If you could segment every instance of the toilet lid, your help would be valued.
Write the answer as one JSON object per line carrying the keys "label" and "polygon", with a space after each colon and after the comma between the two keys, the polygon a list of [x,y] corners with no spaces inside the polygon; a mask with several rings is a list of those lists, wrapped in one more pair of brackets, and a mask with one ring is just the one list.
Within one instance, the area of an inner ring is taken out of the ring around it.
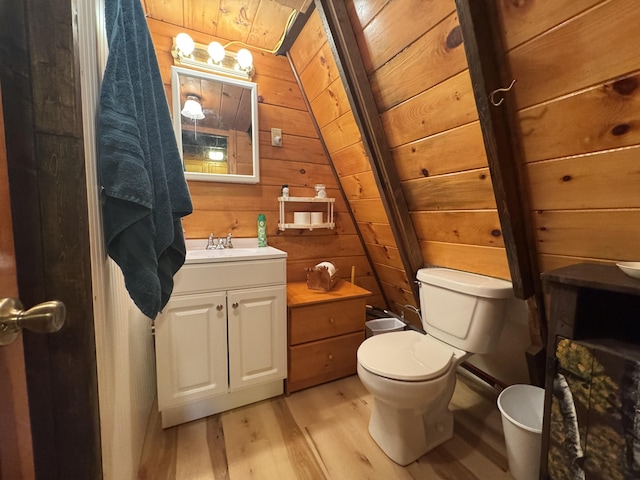
{"label": "toilet lid", "polygon": [[357,353],[358,361],[362,367],[375,374],[393,379],[408,381],[422,381],[436,378],[444,374],[451,364],[455,349],[441,342],[430,336],[413,331],[399,331],[372,336],[360,345]]}

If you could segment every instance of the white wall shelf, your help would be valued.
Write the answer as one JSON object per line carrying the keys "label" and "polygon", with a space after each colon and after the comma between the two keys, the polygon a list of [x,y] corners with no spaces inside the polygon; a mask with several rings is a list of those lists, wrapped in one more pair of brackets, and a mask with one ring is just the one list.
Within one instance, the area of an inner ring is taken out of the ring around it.
{"label": "white wall shelf", "polygon": [[[311,230],[321,228],[331,229],[335,228],[334,217],[334,208],[335,198],[305,197],[278,197],[279,207],[279,219],[278,228],[283,231],[287,229],[304,229]],[[286,223],[286,204],[289,203],[323,203],[327,205],[326,213],[323,213],[323,220],[327,220],[320,223],[301,224],[297,223]]]}

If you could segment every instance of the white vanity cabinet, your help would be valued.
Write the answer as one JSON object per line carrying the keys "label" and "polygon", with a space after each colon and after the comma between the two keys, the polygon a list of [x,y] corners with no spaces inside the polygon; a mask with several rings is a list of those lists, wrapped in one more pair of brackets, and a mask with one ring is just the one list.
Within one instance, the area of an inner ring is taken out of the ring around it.
{"label": "white vanity cabinet", "polygon": [[187,263],[176,275],[173,295],[162,313],[155,321],[155,332],[158,402],[164,428],[207,416],[283,393],[283,380],[286,376],[286,253],[273,249],[281,254],[281,258],[257,258],[244,259],[238,254],[223,260],[216,260],[215,253],[211,253],[214,261],[205,261],[201,258],[195,263]]}
{"label": "white vanity cabinet", "polygon": [[226,297],[225,291],[208,294],[183,295],[172,297],[162,315],[157,318],[155,332],[158,404],[160,412],[183,404],[212,396],[227,393],[228,385]]}
{"label": "white vanity cabinet", "polygon": [[228,315],[229,371],[229,389],[233,391],[273,380],[283,380],[286,376],[286,286],[230,291],[227,297]]}

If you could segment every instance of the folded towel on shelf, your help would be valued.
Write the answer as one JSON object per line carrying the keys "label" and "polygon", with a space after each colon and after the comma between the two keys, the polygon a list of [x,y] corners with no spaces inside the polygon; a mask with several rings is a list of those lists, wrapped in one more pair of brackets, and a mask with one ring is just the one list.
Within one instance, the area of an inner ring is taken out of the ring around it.
{"label": "folded towel on shelf", "polygon": [[115,0],[105,2],[105,18],[109,51],[101,92],[98,136],[99,146],[99,172],[103,195],[103,218],[105,239],[108,254],[122,269],[127,290],[134,302],[147,317],[154,319],[169,300],[173,287],[173,276],[184,263],[186,253],[181,218],[192,212],[192,204],[185,178],[157,61],[144,14],[139,0]]}

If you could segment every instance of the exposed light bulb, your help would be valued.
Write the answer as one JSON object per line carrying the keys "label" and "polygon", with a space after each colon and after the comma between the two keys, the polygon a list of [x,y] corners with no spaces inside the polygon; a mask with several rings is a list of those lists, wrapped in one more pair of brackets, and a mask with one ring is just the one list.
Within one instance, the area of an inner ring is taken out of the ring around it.
{"label": "exposed light bulb", "polygon": [[195,44],[192,38],[186,33],[182,32],[176,36],[176,45],[178,49],[182,54],[186,56],[190,56],[195,48]]}
{"label": "exposed light bulb", "polygon": [[190,96],[185,102],[184,106],[180,114],[188,118],[194,120],[202,120],[205,116],[203,112],[202,107],[198,100]]}
{"label": "exposed light bulb", "polygon": [[218,150],[209,150],[208,155],[209,159],[213,161],[222,161],[224,158],[224,154],[222,151]]}
{"label": "exposed light bulb", "polygon": [[249,50],[242,48],[237,53],[237,60],[238,64],[242,69],[247,70],[251,68],[253,63],[253,56]]}
{"label": "exposed light bulb", "polygon": [[208,46],[207,51],[212,60],[216,63],[220,63],[224,59],[225,55],[225,51],[223,46],[218,42],[211,42]]}

